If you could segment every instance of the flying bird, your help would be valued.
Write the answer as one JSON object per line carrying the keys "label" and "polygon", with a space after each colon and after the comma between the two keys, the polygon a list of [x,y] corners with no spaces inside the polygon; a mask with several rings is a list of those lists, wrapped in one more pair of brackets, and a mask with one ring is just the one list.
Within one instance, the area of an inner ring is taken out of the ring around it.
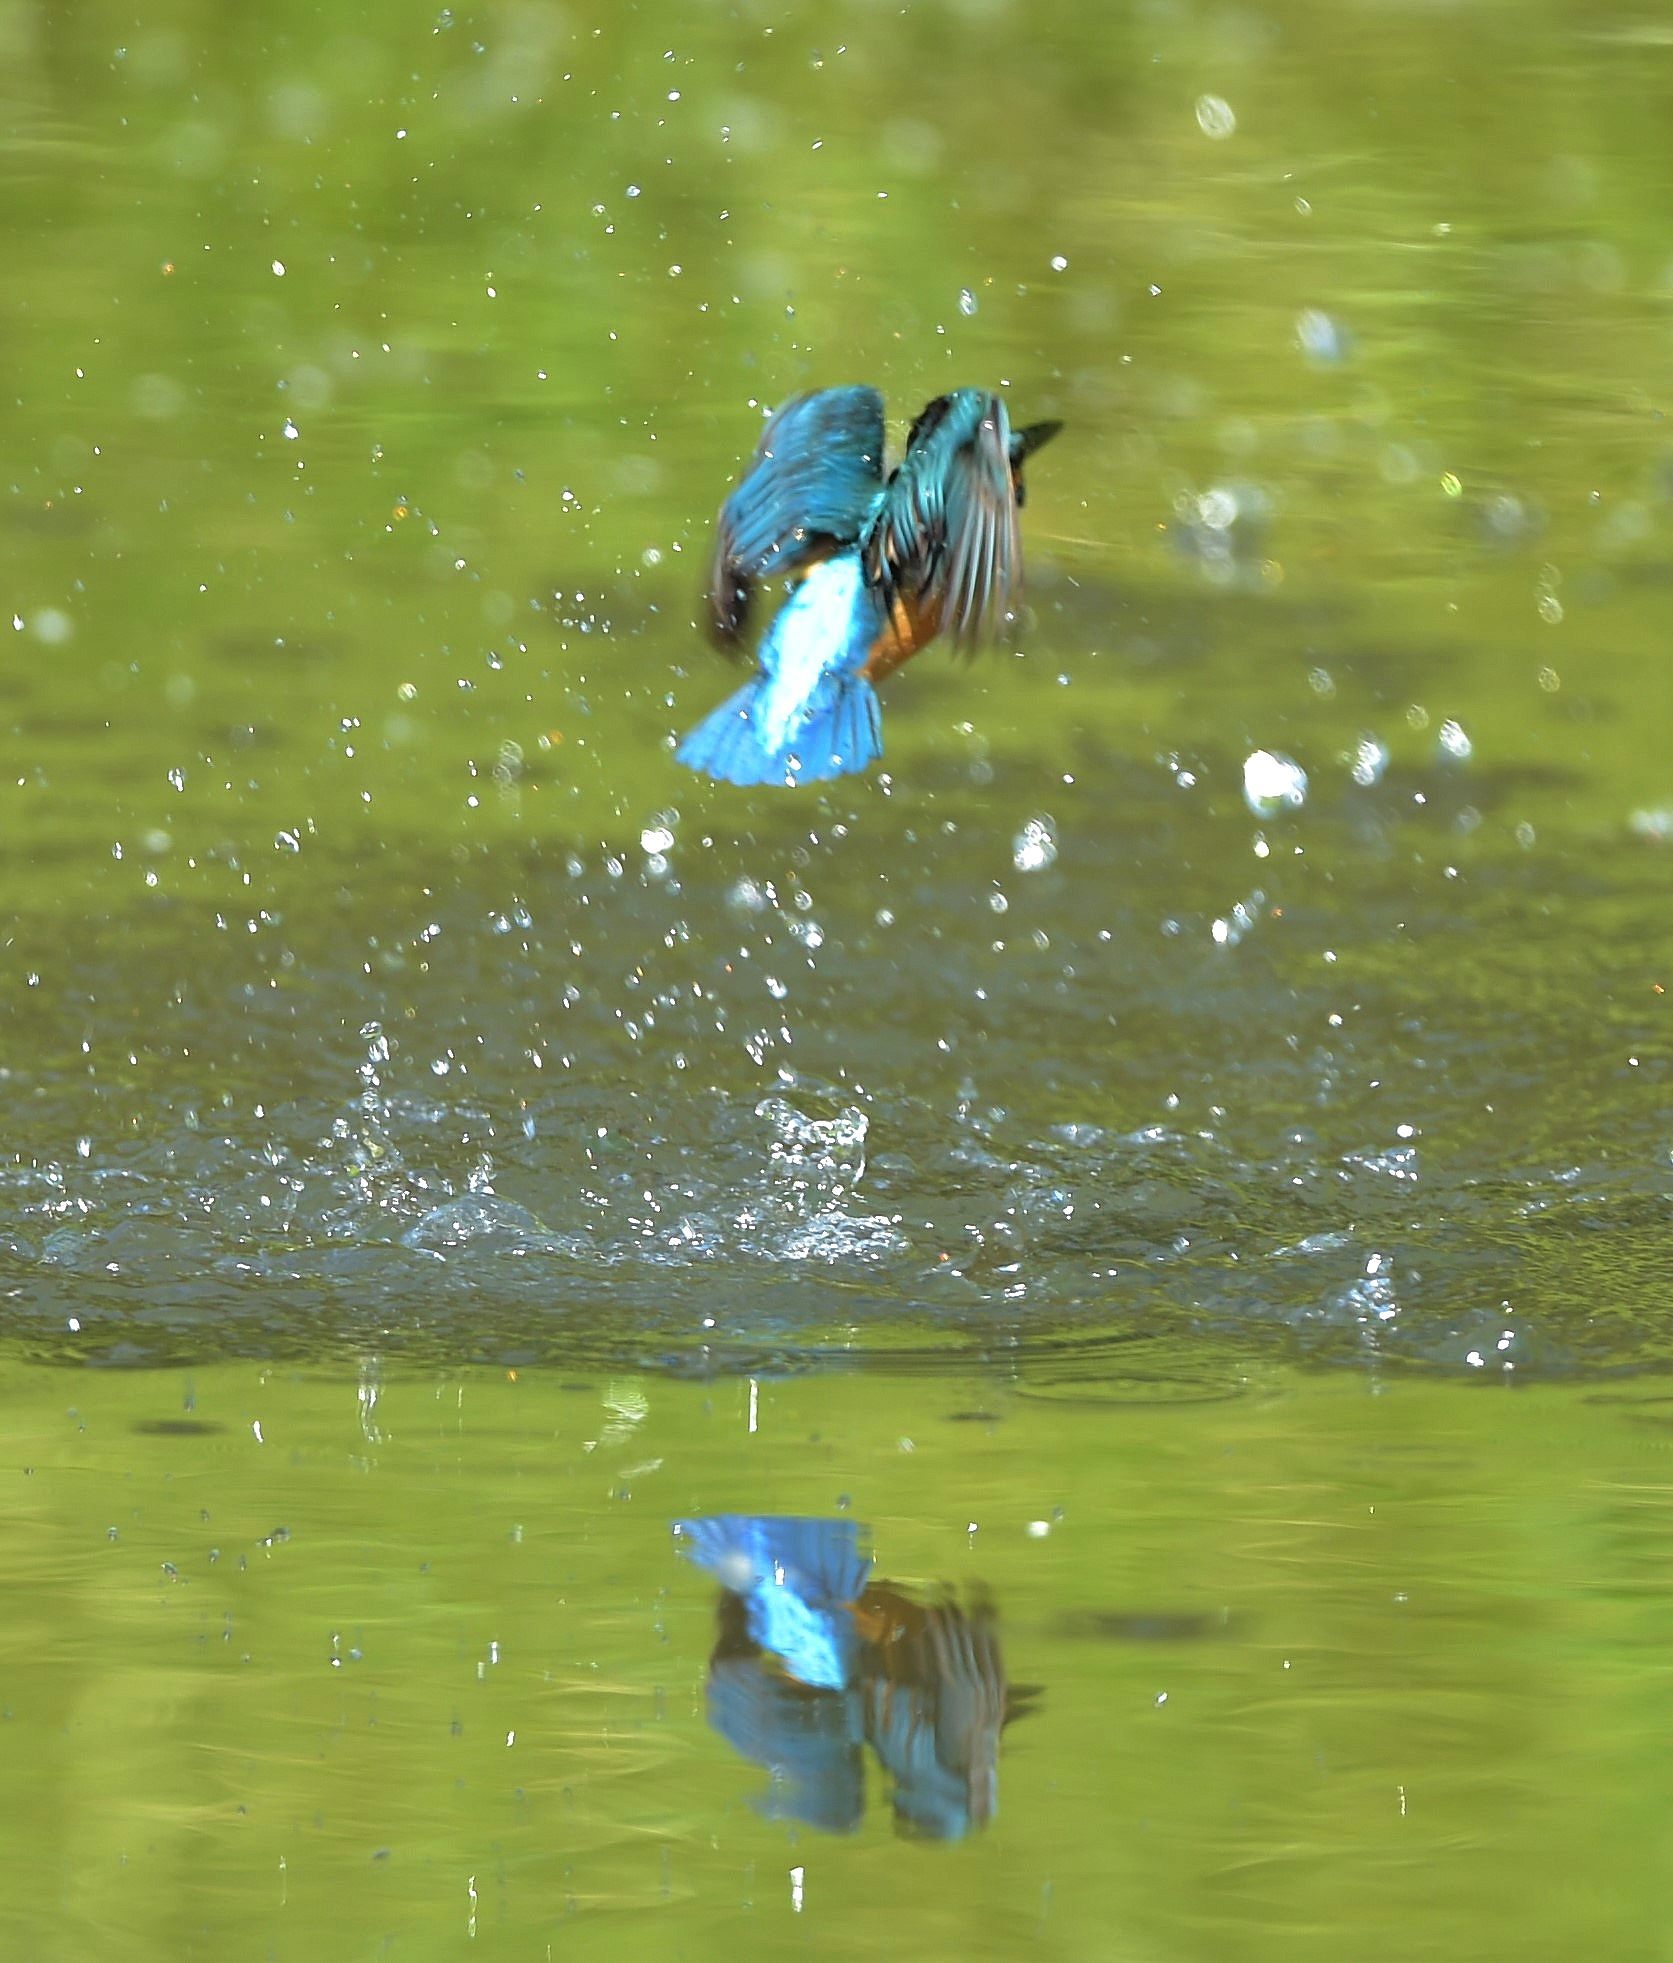
{"label": "flying bird", "polygon": [[757,587],[777,578],[796,582],[756,649],[757,674],[685,737],[677,760],[724,783],[793,786],[863,771],[882,754],[881,715],[875,684],[941,633],[969,648],[989,637],[1007,614],[1021,583],[1020,508],[1024,501],[1023,462],[1062,428],[1055,420],[1012,430],[1003,398],[984,390],[963,388],[931,400],[912,424],[903,459],[885,476],[882,396],[870,386],[843,386],[796,396],[769,418],[749,469],[721,509],[709,593],[712,635],[724,649],[738,648]]}

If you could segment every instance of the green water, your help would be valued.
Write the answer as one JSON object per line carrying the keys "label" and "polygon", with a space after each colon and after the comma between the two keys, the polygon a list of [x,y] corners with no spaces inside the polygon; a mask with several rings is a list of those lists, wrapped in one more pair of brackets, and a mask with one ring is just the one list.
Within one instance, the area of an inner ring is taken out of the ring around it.
{"label": "green water", "polygon": [[[0,1336],[5,1947],[19,1955],[525,1955],[908,1950],[931,1956],[1664,1955],[1665,1371],[1673,1347],[1669,597],[1673,582],[1673,35],[1651,5],[869,5],[71,10],[0,0],[0,1089]],[[899,425],[947,386],[1003,386],[1018,417],[1065,422],[1029,477],[1027,618],[974,665],[931,649],[887,685],[883,770],[815,793],[734,793],[680,772],[672,741],[735,684],[698,633],[712,516],[770,405],[802,386],[876,382]],[[992,1604],[1019,1710],[999,1741],[997,1815],[957,1846],[898,1835],[879,1766],[852,1836],[775,1819],[766,1780],[704,1723],[715,1587],[674,1553],[672,1520],[720,1510],[858,1518],[890,1583]],[[1305,802],[1258,817],[1243,794],[1255,750],[1305,768]]]}
{"label": "green water", "polygon": [[[782,1379],[749,1386],[475,1372],[419,1379],[229,1365],[180,1376],[7,1370],[14,1443],[2,1515],[15,1610],[3,1640],[8,1947],[27,1955],[457,1955],[473,1932],[490,1955],[853,1954],[860,1943],[904,1941],[931,1955],[1163,1956],[1660,1955],[1665,1941],[1669,1570],[1673,1541],[1664,1392],[1458,1394],[1435,1384],[1253,1372],[1221,1399],[1155,1404],[1138,1383],[1035,1383],[1003,1373]],[[705,1729],[701,1686],[713,1634],[709,1584],[670,1557],[668,1514],[758,1502],[867,1513],[886,1573],[995,1590],[1009,1669],[1040,1697],[1003,1735],[996,1816],[984,1837],[947,1848],[894,1837],[880,1790],[857,1833],[832,1837],[764,1821],[749,1803],[767,1784]]]}

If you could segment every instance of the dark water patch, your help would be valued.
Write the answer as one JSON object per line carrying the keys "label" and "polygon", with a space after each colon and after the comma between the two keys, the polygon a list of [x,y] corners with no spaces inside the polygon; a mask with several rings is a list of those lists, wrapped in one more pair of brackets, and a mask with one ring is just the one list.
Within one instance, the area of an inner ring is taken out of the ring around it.
{"label": "dark water patch", "polygon": [[1646,1365],[1663,1353],[1652,1301],[1669,1200],[1661,1003],[1639,925],[1658,885],[1653,853],[1562,857],[1451,837],[1452,860],[1364,847],[1308,814],[1307,853],[1250,860],[1260,895],[1212,861],[1115,860],[1115,838],[1163,831],[1152,807],[1182,795],[1169,773],[1133,766],[1116,805],[1018,828],[1015,846],[949,818],[884,866],[847,821],[771,850],[732,838],[686,860],[677,840],[521,862],[390,863],[391,896],[372,913],[293,883],[283,906],[236,912],[169,901],[111,942],[40,953],[41,973],[12,982],[18,1045],[3,1262],[15,1334],[111,1321],[105,1336],[249,1355],[352,1331],[469,1356],[548,1356],[613,1317],[618,1355],[735,1347],[796,1352],[836,1322],[859,1349],[930,1328],[975,1343],[1037,1329],[1152,1330],[1179,1344],[1212,1332],[1282,1354],[1504,1374]]}
{"label": "dark water patch", "polygon": [[1071,1641],[1146,1644],[1186,1644],[1221,1639],[1233,1633],[1232,1619],[1225,1611],[1117,1609],[1082,1609],[1061,1614],[1051,1622],[1052,1633]]}

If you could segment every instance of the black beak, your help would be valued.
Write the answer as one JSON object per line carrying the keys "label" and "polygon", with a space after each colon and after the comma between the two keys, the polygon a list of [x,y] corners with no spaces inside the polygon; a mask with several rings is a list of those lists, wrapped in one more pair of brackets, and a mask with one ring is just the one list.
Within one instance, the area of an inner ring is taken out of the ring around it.
{"label": "black beak", "polygon": [[1011,435],[1010,458],[1013,469],[1017,468],[1024,460],[1042,447],[1061,431],[1063,423],[1057,420],[1047,420],[1013,431]]}

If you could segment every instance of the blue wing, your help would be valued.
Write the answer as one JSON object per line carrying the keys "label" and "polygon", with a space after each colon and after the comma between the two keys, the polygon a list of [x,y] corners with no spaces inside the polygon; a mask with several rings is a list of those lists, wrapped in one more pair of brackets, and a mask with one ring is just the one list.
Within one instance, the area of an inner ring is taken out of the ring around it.
{"label": "blue wing", "polygon": [[854,543],[881,488],[884,439],[882,396],[870,386],[844,386],[796,396],[779,408],[766,425],[749,469],[721,509],[709,593],[713,634],[724,647],[734,643],[743,631],[754,586],[765,578],[790,575],[837,544]]}
{"label": "blue wing", "polygon": [[997,1811],[997,1767],[1000,1735],[1007,1713],[1007,1684],[997,1639],[986,1615],[967,1616],[951,1603],[933,1607],[913,1619],[915,1626],[884,1649],[877,1672],[866,1670],[863,1688],[867,1737],[896,1782],[893,1798],[897,1819],[909,1830],[937,1839],[959,1839]]}
{"label": "blue wing", "polygon": [[985,391],[963,388],[929,403],[911,428],[907,452],[861,542],[866,578],[891,607],[897,595],[931,616],[957,640],[969,645],[993,632],[1021,578],[1021,548],[1012,436],[1003,400]]}
{"label": "blue wing", "polygon": [[829,1832],[850,1832],[858,1825],[865,1809],[862,1727],[857,1695],[851,1691],[813,1690],[769,1671],[757,1657],[728,1657],[714,1662],[706,1689],[709,1725],[743,1757],[772,1771],[774,1788],[755,1805],[769,1818],[792,1817]]}

